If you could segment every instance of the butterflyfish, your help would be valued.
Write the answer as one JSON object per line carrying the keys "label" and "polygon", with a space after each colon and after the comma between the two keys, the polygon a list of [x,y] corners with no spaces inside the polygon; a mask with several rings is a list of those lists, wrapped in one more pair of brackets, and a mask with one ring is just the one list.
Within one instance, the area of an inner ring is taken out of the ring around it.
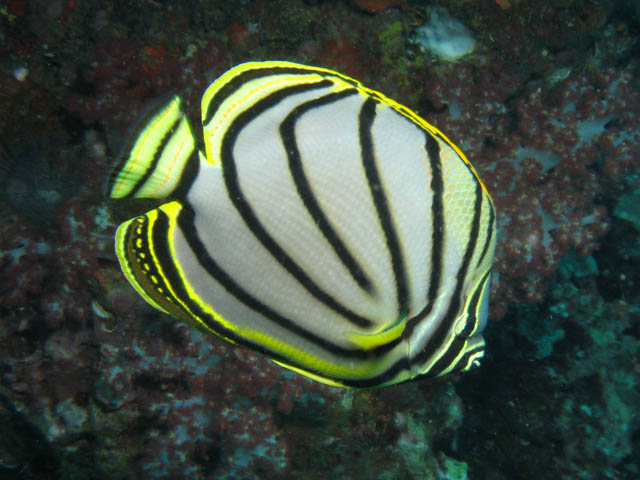
{"label": "butterflyfish", "polygon": [[336,71],[282,61],[269,61],[238,64],[214,81],[205,92],[201,102],[203,137],[198,139],[177,95],[149,114],[125,150],[108,183],[109,196],[166,199],[166,203],[120,225],[115,238],[116,253],[125,276],[145,300],[159,310],[229,342],[260,352],[283,366],[321,382],[340,387],[371,388],[471,369],[484,355],[485,344],[482,333],[487,321],[491,266],[496,242],[496,211],[490,195],[467,157],[441,132],[410,109]]}

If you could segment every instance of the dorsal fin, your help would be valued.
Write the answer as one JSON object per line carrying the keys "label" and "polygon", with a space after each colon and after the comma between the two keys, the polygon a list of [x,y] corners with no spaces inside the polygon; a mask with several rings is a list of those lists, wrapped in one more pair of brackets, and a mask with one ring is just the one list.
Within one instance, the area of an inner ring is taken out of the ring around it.
{"label": "dorsal fin", "polygon": [[196,141],[188,118],[182,109],[182,99],[178,96],[173,96],[166,102],[161,104],[144,118],[125,149],[121,158],[111,175],[108,184],[108,193],[113,198],[133,197],[138,198],[167,198],[179,188],[184,188],[186,183],[190,184],[198,170],[199,162],[196,146]]}

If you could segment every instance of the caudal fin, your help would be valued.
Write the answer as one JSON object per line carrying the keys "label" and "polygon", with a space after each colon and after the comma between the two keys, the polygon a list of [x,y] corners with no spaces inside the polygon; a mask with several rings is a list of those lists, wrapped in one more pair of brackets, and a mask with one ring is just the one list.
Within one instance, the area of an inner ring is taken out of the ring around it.
{"label": "caudal fin", "polygon": [[120,160],[111,175],[107,187],[110,198],[165,198],[175,193],[177,189],[187,188],[197,173],[199,165],[199,156],[196,147],[196,141],[189,120],[182,108],[182,99],[178,96],[174,96],[148,114],[132,137]]}

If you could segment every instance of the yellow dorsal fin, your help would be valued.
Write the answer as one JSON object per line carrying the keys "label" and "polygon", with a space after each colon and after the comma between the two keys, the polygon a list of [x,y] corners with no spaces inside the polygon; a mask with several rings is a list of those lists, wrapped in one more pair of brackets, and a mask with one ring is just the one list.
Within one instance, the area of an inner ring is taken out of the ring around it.
{"label": "yellow dorsal fin", "polygon": [[170,100],[149,113],[133,136],[111,176],[108,185],[109,195],[113,198],[133,197],[138,198],[165,198],[171,195],[176,189],[188,186],[196,174],[200,161],[196,153],[195,138],[189,121],[182,108],[182,102],[179,96],[173,96]]}

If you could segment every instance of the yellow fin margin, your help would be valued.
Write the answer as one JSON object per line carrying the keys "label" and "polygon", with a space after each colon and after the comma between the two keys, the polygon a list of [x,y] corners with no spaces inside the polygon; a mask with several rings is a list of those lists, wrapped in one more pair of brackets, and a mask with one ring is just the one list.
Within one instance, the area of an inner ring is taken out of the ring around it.
{"label": "yellow fin margin", "polygon": [[109,193],[112,198],[121,198],[131,196],[138,198],[166,198],[179,186],[184,170],[191,159],[197,160],[193,154],[196,148],[195,138],[188,118],[183,111],[181,97],[175,96],[150,114],[130,143],[118,165],[114,170],[109,185]]}

